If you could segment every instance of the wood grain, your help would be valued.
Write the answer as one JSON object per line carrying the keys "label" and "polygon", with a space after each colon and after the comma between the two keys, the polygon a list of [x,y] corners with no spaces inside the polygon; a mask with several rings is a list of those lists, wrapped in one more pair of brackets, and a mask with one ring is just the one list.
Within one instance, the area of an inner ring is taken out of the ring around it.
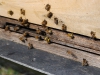
{"label": "wood grain", "polygon": [[[11,18],[17,19],[21,16],[24,18],[26,18],[30,20],[28,21],[33,23],[40,24],[41,26],[41,22],[45,19],[46,19],[48,23],[47,26],[59,29],[61,29],[63,23],[64,24],[68,27],[67,28],[68,31],[80,34],[88,36],[91,36],[90,32],[92,31],[96,32],[96,37],[100,39],[100,34],[99,36],[100,30],[100,25],[99,27],[100,21],[100,1],[98,0],[65,0],[67,1],[63,0],[0,0],[0,15]],[[53,15],[51,19],[47,18],[47,16],[46,16],[49,12],[45,10],[45,8],[46,4],[50,4],[51,6],[50,12],[54,13],[53,14]],[[25,9],[26,13],[25,16],[21,15],[20,11],[21,8]],[[57,26],[54,22],[54,18],[57,17],[59,21],[59,23]],[[10,9],[11,10],[15,13],[12,16],[7,13]]]}
{"label": "wood grain", "polygon": [[[33,47],[37,49],[45,51],[51,53],[61,56],[65,58],[71,59],[76,61],[81,62],[84,60],[82,59],[86,59],[88,62],[89,66],[93,66],[98,67],[100,68],[100,62],[99,64],[100,60],[100,56],[98,55],[93,54],[86,52],[75,49],[72,48],[59,45],[52,43],[54,44],[48,44],[44,41],[39,41],[34,38],[28,38],[26,42],[24,44],[23,42],[19,40],[19,37],[23,35],[21,34],[20,34],[12,32],[6,31],[2,29],[0,29],[0,36],[1,34],[0,38],[1,40],[4,39],[19,43],[24,45],[28,46],[28,42],[29,43],[33,44]],[[72,54],[69,53],[70,51],[71,53]],[[6,38],[7,37],[9,38]]]}

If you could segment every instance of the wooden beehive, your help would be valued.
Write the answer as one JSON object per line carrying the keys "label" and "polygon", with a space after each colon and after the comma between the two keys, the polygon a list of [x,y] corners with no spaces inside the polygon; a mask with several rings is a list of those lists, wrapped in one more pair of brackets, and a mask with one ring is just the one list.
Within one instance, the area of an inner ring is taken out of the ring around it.
{"label": "wooden beehive", "polygon": [[[52,53],[68,58],[81,62],[86,59],[89,63],[89,65],[100,67],[99,61],[100,57],[100,38],[99,31],[100,33],[99,27],[100,21],[100,14],[99,16],[100,10],[100,5],[99,7],[100,1],[98,0],[55,0],[0,0],[0,36],[1,34],[0,38],[6,39],[12,41],[13,41],[26,45],[28,45],[31,43],[34,47],[35,48],[39,49]],[[18,38],[24,35],[22,34],[26,31],[28,31],[30,36],[32,36],[32,38],[28,37],[26,42],[23,43],[21,39]],[[22,19],[27,21],[30,25],[29,27],[25,27],[22,22],[18,22],[23,20]],[[51,32],[53,32],[53,35],[47,33],[45,26],[46,26],[52,30]],[[39,30],[39,29],[47,34],[48,35],[41,35],[36,31]],[[41,36],[43,40],[44,41],[36,40],[39,37],[37,36]],[[14,31],[14,28],[17,27],[17,26],[21,28],[21,29]],[[99,38],[95,40],[94,39],[94,38]],[[52,44],[49,43],[51,40]],[[45,40],[45,36],[46,38],[48,40]],[[88,37],[92,37],[92,39],[90,38]],[[3,27],[6,26],[5,28]],[[90,61],[93,60],[95,61]]]}

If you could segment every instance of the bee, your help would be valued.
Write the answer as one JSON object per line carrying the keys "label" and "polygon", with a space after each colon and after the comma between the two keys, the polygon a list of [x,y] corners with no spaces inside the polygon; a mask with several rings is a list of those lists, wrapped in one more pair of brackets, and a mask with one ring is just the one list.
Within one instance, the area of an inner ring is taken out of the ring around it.
{"label": "bee", "polygon": [[41,34],[41,30],[38,28],[36,31],[37,34]]}
{"label": "bee", "polygon": [[25,10],[24,9],[20,9],[21,14],[24,15],[25,15]]}
{"label": "bee", "polygon": [[14,31],[17,31],[21,28],[19,26],[15,26],[14,29]]}
{"label": "bee", "polygon": [[21,22],[23,22],[23,20],[21,16],[18,21]]}
{"label": "bee", "polygon": [[11,28],[8,26],[9,25],[5,26],[5,31],[7,31]]}
{"label": "bee", "polygon": [[8,13],[9,14],[12,16],[14,13],[12,10],[9,10]]}
{"label": "bee", "polygon": [[32,49],[33,47],[34,46],[30,43],[28,43],[28,49]]}
{"label": "bee", "polygon": [[74,33],[69,33],[67,34],[69,38],[70,37],[72,39],[74,39],[75,38],[73,34]]}
{"label": "bee", "polygon": [[48,44],[52,43],[51,42],[50,38],[48,38],[47,41]]}
{"label": "bee", "polygon": [[51,18],[53,15],[52,11],[51,13],[50,11],[47,15],[48,18]]}
{"label": "bee", "polygon": [[67,50],[67,52],[66,53],[77,59],[77,56],[71,51]]}
{"label": "bee", "polygon": [[62,26],[62,30],[65,31],[66,31],[66,27],[67,29],[66,25],[63,24]]}
{"label": "bee", "polygon": [[58,24],[58,18],[54,18],[54,22],[57,26]]}
{"label": "bee", "polygon": [[51,7],[48,3],[45,7],[46,10],[49,11]]}
{"label": "bee", "polygon": [[49,28],[47,28],[46,31],[46,33],[52,35],[53,33],[51,29]]}
{"label": "bee", "polygon": [[67,52],[66,53],[70,55],[74,54],[73,53],[72,51],[67,50]]}
{"label": "bee", "polygon": [[83,59],[82,66],[88,66],[88,61],[85,59]]}
{"label": "bee", "polygon": [[91,35],[92,39],[96,39],[96,32],[91,31]]}
{"label": "bee", "polygon": [[28,23],[28,19],[24,19],[22,23],[22,25],[27,24]]}
{"label": "bee", "polygon": [[45,41],[50,37],[45,37],[44,39]]}
{"label": "bee", "polygon": [[20,40],[25,43],[25,41],[28,39],[26,37],[22,36],[18,39]]}
{"label": "bee", "polygon": [[28,32],[24,32],[23,35],[25,37],[26,37],[30,34]]}
{"label": "bee", "polygon": [[49,37],[45,37],[44,39],[49,45],[51,42],[51,41]]}
{"label": "bee", "polygon": [[45,27],[46,27],[47,23],[47,21],[45,19],[42,23],[42,26]]}
{"label": "bee", "polygon": [[38,41],[42,40],[42,37],[40,36],[35,36],[36,39],[38,39]]}
{"label": "bee", "polygon": [[24,26],[29,28],[30,24],[31,23],[28,23],[24,24]]}

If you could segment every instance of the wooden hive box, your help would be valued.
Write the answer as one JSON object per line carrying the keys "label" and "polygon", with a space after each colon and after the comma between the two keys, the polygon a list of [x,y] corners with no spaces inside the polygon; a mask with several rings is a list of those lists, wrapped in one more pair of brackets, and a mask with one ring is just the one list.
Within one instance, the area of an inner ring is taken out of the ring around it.
{"label": "wooden hive box", "polygon": [[[34,29],[38,29],[38,27],[41,28],[42,31],[43,29],[41,25],[43,25],[43,23],[44,19],[47,23],[46,26],[51,27],[54,33],[55,34],[51,35],[52,41],[55,43],[48,45],[47,43],[35,40],[35,38],[28,38],[28,42],[27,43],[26,43],[21,42],[18,38],[23,34],[20,34],[12,32],[5,32],[4,29],[0,29],[0,38],[3,38],[8,40],[17,42],[25,45],[29,42],[31,42],[34,46],[35,48],[44,50],[45,51],[52,53],[68,58],[72,59],[76,61],[83,62],[81,61],[85,58],[88,60],[89,64],[90,65],[98,67],[100,67],[100,63],[99,65],[100,59],[100,39],[100,34],[99,36],[100,30],[100,1],[98,0],[58,0],[0,0],[0,26],[3,25],[2,21],[7,22],[5,21],[10,22],[12,23],[5,23],[13,26],[13,22],[15,25],[18,24],[20,26],[18,21],[21,16],[24,19],[28,19],[29,23],[31,23],[31,30]],[[73,33],[75,33],[75,39],[70,39],[70,38],[66,36],[67,31]],[[93,36],[91,35],[91,31],[95,37],[99,39],[96,41],[92,39],[89,38],[89,37]],[[32,35],[36,35],[34,31],[29,33]],[[64,32],[61,31],[63,26],[65,26]],[[22,33],[22,29],[18,32]],[[1,20],[1,16],[3,16],[2,18]],[[84,36],[88,36],[88,38],[87,37]],[[80,35],[85,35],[83,36]],[[27,28],[26,29],[27,31]],[[92,61],[93,60],[95,61]]]}

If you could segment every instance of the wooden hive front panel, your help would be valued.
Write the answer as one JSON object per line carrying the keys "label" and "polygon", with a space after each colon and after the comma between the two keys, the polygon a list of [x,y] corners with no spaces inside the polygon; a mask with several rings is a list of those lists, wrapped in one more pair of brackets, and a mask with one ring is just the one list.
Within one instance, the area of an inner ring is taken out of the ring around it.
{"label": "wooden hive front panel", "polygon": [[[41,25],[42,21],[45,19],[47,22],[47,26],[58,29],[62,29],[62,25],[65,24],[67,27],[67,31],[68,31],[84,35],[89,36],[91,36],[90,32],[92,32],[90,31],[96,32],[96,37],[100,39],[100,34],[99,36],[100,30],[100,0],[65,0],[67,1],[63,0],[0,0],[0,15],[3,16],[11,18],[18,19],[22,16],[22,17],[27,19],[30,21],[28,22],[35,23]],[[48,3],[51,7],[49,11],[45,10],[45,7]],[[50,12],[54,13],[52,14],[54,15],[50,18],[47,17],[47,14]],[[25,11],[25,15],[23,15],[20,13],[20,9],[24,9]],[[54,22],[54,18],[58,18],[58,24],[57,26]],[[13,11],[13,15],[8,14],[8,11],[11,11],[9,10]]]}

